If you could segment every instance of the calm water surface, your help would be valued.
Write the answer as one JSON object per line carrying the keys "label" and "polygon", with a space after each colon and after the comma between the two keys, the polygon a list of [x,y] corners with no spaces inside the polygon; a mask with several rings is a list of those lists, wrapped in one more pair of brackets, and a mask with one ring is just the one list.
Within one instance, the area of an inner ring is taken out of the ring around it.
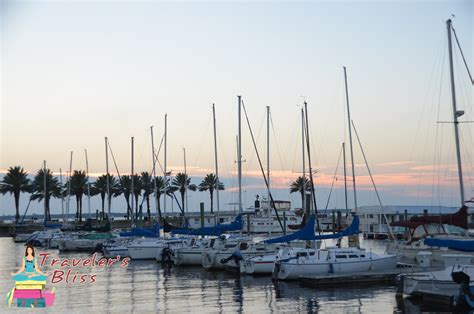
{"label": "calm water surface", "polygon": [[[420,307],[415,301],[406,299],[397,302],[395,295],[395,287],[387,286],[376,286],[351,288],[347,287],[318,289],[301,287],[298,282],[274,282],[268,277],[239,276],[222,272],[210,272],[198,267],[165,268],[153,261],[131,261],[128,267],[122,267],[115,265],[110,268],[70,268],[83,274],[97,274],[96,282],[92,284],[67,284],[63,282],[56,285],[56,298],[54,307],[43,309],[27,309],[14,307],[8,308],[4,302],[0,312],[19,312],[84,313],[85,309],[91,313],[116,312],[166,312],[175,313],[196,312],[216,313],[220,312],[269,313],[311,312],[334,313],[383,313],[404,312],[415,313],[426,310],[441,310]],[[0,291],[5,296],[13,287],[14,283],[10,278],[10,272],[18,270],[24,253],[24,244],[14,244],[12,238],[0,238]],[[62,259],[87,258],[90,254],[61,254],[56,250],[49,250],[53,257]],[[383,250],[385,243],[369,240],[361,243],[363,247],[370,248],[375,252]],[[50,274],[56,268],[43,267]],[[38,248],[36,255],[45,251]],[[49,282],[48,287],[54,286]]]}

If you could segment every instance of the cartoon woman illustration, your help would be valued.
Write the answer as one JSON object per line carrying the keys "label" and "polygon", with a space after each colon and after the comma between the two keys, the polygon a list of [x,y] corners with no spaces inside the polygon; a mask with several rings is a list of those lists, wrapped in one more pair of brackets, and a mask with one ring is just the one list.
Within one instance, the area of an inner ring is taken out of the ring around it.
{"label": "cartoon woman illustration", "polygon": [[38,268],[34,249],[32,245],[27,245],[25,252],[25,256],[22,261],[22,264],[18,272],[12,274],[12,279],[16,281],[26,281],[30,280],[39,281],[46,281],[46,274],[44,273]]}

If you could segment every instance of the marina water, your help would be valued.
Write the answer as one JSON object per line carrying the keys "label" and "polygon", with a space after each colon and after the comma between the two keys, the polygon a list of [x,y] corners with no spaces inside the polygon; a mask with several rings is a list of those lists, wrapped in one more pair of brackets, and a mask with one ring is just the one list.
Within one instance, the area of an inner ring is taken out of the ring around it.
{"label": "marina water", "polygon": [[[48,309],[30,309],[3,306],[2,311],[28,313],[48,311],[59,313],[84,313],[85,307],[92,313],[104,313],[159,312],[182,313],[186,312],[227,313],[243,312],[248,313],[291,312],[352,313],[356,312],[373,313],[409,312],[414,313],[427,310],[440,310],[427,308],[414,300],[406,299],[397,301],[395,297],[396,287],[387,285],[326,287],[319,289],[302,287],[299,282],[275,282],[268,276],[243,276],[220,271],[207,271],[200,267],[163,267],[155,261],[131,261],[126,268],[116,264],[110,268],[84,268],[78,269],[81,274],[97,273],[96,283],[79,284],[67,284],[63,281],[55,285],[56,289],[56,300],[54,306]],[[14,243],[11,238],[0,238],[0,290],[5,297],[14,284],[9,274],[19,268],[25,247],[22,243]],[[87,258],[92,255],[85,253],[60,253],[56,250],[45,250],[37,248],[36,255],[40,264],[39,253],[50,252],[51,256],[62,259]],[[385,249],[386,241],[361,240],[361,246],[379,253]],[[43,269],[51,276],[53,270],[46,265]],[[329,241],[326,245],[334,244]]]}

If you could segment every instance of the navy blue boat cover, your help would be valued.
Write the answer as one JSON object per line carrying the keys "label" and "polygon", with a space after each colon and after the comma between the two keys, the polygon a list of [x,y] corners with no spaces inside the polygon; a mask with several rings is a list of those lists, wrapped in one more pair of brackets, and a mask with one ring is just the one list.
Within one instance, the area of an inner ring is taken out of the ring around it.
{"label": "navy blue boat cover", "polygon": [[160,224],[154,224],[153,226],[149,227],[142,228],[136,227],[133,228],[129,231],[124,232],[120,232],[119,235],[122,237],[159,237],[160,228]]}
{"label": "navy blue boat cover", "polygon": [[242,214],[239,214],[234,221],[228,224],[218,224],[212,227],[206,227],[194,229],[188,228],[178,228],[171,230],[172,233],[177,234],[191,235],[195,235],[206,236],[204,235],[213,236],[218,236],[225,232],[232,231],[238,231],[242,229],[243,223]]}
{"label": "navy blue boat cover", "polygon": [[474,252],[474,239],[470,238],[461,239],[463,238],[454,239],[446,237],[433,237],[431,238],[427,238],[424,240],[424,244],[429,246],[440,247],[446,247],[450,249],[455,250],[467,252]]}
{"label": "navy blue boat cover", "polygon": [[358,216],[354,216],[351,225],[347,228],[340,232],[333,234],[315,235],[314,231],[315,221],[315,216],[311,214],[309,221],[304,228],[291,234],[276,238],[270,239],[263,241],[266,243],[280,243],[289,242],[293,240],[316,240],[331,239],[335,239],[359,233],[359,220]]}

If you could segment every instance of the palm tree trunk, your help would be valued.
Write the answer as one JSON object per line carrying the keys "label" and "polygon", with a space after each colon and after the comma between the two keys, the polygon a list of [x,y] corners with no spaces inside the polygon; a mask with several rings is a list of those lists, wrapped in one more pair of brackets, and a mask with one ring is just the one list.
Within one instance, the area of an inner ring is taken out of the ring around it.
{"label": "palm tree trunk", "polygon": [[160,200],[161,194],[157,193],[156,196],[157,205],[158,209],[158,215],[159,215],[158,219],[161,224],[162,222],[162,216]]}
{"label": "palm tree trunk", "polygon": [[302,190],[300,191],[302,202],[302,207],[301,207],[304,213],[306,212],[305,203],[304,195],[305,196],[304,190]]}
{"label": "palm tree trunk", "polygon": [[76,194],[76,218],[78,221],[79,217],[79,198]]}
{"label": "palm tree trunk", "polygon": [[15,221],[18,222],[20,217],[19,212],[19,201],[20,195],[19,191],[15,191],[14,194],[15,206],[16,210]]}
{"label": "palm tree trunk", "polygon": [[150,201],[148,193],[146,197],[147,209],[147,216],[150,221],[151,216],[150,205]]}
{"label": "palm tree trunk", "polygon": [[135,195],[135,205],[136,203],[135,209],[136,213],[135,216],[137,220],[138,218],[139,210],[138,206],[139,196],[137,195]]}
{"label": "palm tree trunk", "polygon": [[49,221],[51,220],[50,211],[50,196],[51,195],[47,194],[45,200],[46,204],[45,215],[45,219],[49,220]]}
{"label": "palm tree trunk", "polygon": [[80,206],[79,209],[80,207],[79,216],[79,220],[81,223],[82,219],[82,195],[79,199]]}
{"label": "palm tree trunk", "polygon": [[129,201],[130,195],[124,194],[125,200],[126,198],[127,210],[127,220],[131,219],[129,217],[130,211],[131,207],[130,209],[130,203]]}
{"label": "palm tree trunk", "polygon": [[181,202],[182,200],[181,205],[181,209],[184,216],[184,209],[185,193],[187,192],[181,192]]}
{"label": "palm tree trunk", "polygon": [[210,189],[209,192],[210,190],[210,198],[211,204],[210,208],[211,210],[211,214],[213,214],[213,190]]}
{"label": "palm tree trunk", "polygon": [[102,219],[104,219],[105,215],[104,217],[105,213],[105,193],[103,194],[101,194],[102,208],[101,206],[102,210]]}

